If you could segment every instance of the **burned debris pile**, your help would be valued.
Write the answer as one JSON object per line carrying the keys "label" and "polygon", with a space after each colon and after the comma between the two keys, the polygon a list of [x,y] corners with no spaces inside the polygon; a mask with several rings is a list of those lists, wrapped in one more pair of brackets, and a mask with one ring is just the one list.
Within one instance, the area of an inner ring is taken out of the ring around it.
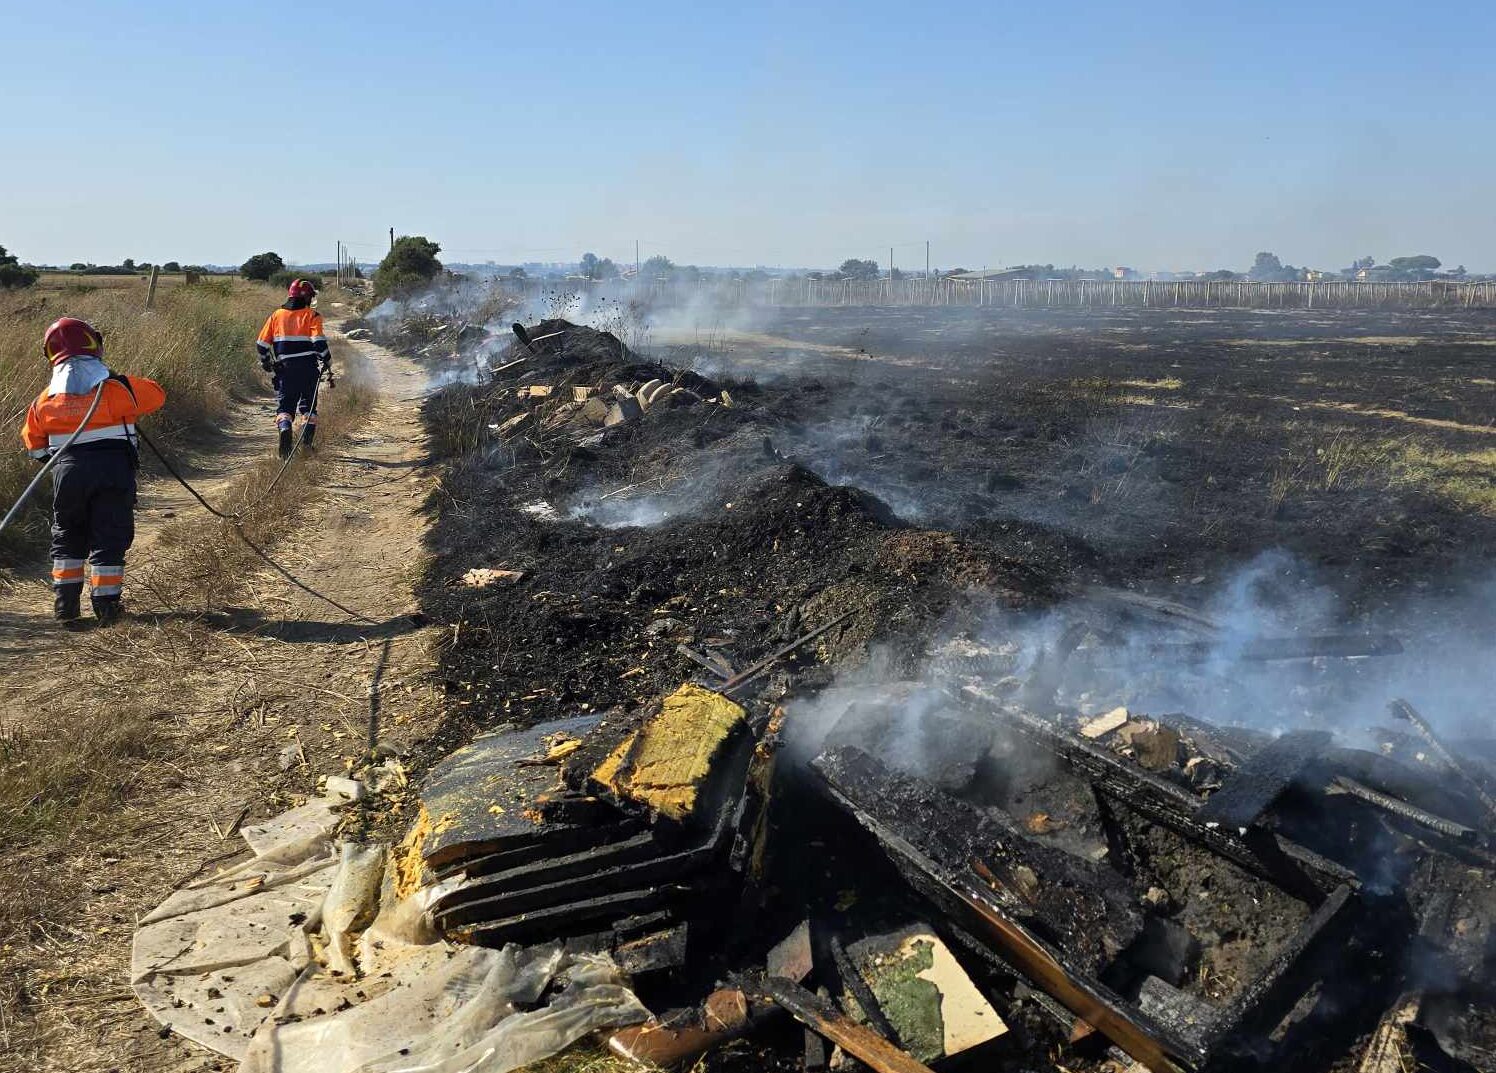
{"label": "burned debris pile", "polygon": [[[724,1068],[924,1070],[1362,1070],[1491,1068],[1496,868],[1490,743],[1447,742],[1405,703],[1355,733],[1284,719],[1273,734],[1203,711],[1165,706],[1169,681],[1213,659],[1216,626],[1198,611],[1092,585],[1086,550],[1035,525],[953,533],[911,526],[876,496],[817,477],[815,459],[786,448],[826,389],[717,380],[653,363],[602,331],[546,320],[489,347],[485,381],[438,392],[426,418],[447,459],[425,609],[452,629],[441,655],[453,713],[431,742],[419,816],[395,857],[399,882],[448,942],[477,948],[559,941],[569,954],[609,954],[631,977],[652,1018],[599,1037],[617,1058]],[[1250,637],[1233,659],[1355,668],[1399,655],[1392,637],[1311,634]],[[1067,617],[1034,660],[1019,663],[976,625],[986,610],[1048,606],[1068,594]],[[882,675],[872,687],[846,687],[836,673],[877,659]],[[1306,707],[1339,679],[1327,672],[1304,689]],[[1129,621],[1167,624],[1132,644]],[[1223,676],[1221,712],[1242,703]]]}

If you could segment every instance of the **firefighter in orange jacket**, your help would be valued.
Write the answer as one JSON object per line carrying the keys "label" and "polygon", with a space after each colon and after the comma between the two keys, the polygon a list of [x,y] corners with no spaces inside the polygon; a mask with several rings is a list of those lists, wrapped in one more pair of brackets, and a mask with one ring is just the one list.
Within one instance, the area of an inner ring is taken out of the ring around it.
{"label": "firefighter in orange jacket", "polygon": [[304,415],[302,442],[308,449],[313,447],[317,421],[316,403],[318,382],[330,366],[330,353],[320,314],[310,306],[317,292],[310,282],[296,279],[289,287],[287,301],[268,318],[260,332],[256,344],[261,367],[272,374],[277,396],[278,453],[283,458],[289,457],[296,446],[292,434],[294,414]]}
{"label": "firefighter in orange jacket", "polygon": [[[82,430],[52,467],[54,495],[51,553],[56,617],[65,622],[79,618],[86,560],[93,614],[102,625],[116,621],[121,613],[125,554],[133,542],[137,460],[135,421],[163,406],[165,393],[156,381],[114,374],[103,362],[103,336],[87,322],[65,317],[52,324],[44,334],[43,349],[53,368],[50,384],[29,407],[21,437],[32,458],[44,459],[57,452],[83,424]],[[98,394],[98,404],[84,426],[84,419]]]}

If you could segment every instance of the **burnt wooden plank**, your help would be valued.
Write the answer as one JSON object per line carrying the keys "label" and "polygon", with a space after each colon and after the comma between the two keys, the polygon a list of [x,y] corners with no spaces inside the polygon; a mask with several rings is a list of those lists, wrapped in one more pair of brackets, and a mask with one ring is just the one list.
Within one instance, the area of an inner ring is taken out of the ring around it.
{"label": "burnt wooden plank", "polygon": [[673,881],[682,881],[724,853],[730,836],[725,820],[713,837],[675,853],[661,853],[658,846],[645,836],[638,836],[630,854],[582,854],[562,862],[547,862],[521,870],[524,874],[504,873],[463,885],[441,899],[432,912],[439,928],[447,930],[595,897],[605,892],[626,890]]}
{"label": "burnt wooden plank", "polygon": [[500,946],[508,942],[527,942],[553,939],[558,935],[579,930],[585,925],[607,926],[612,922],[631,915],[680,904],[699,893],[699,888],[680,884],[672,884],[607,895],[519,914],[511,917],[453,929],[448,935],[448,939],[486,946]]}
{"label": "burnt wooden plank", "polygon": [[877,770],[877,762],[846,749],[823,754],[811,764],[832,798],[873,835],[912,886],[945,913],[953,926],[967,928],[999,953],[1003,960],[1081,1019],[1100,1030],[1132,1056],[1159,1072],[1201,1069],[1207,1056],[1200,1046],[1180,1038],[1137,1011],[1072,960],[1068,953],[1017,915],[1024,903],[966,846],[969,856],[959,860],[965,817],[933,817],[917,811],[913,817],[898,815],[904,806],[897,794],[876,793],[874,788],[843,777],[854,758],[857,768]]}
{"label": "burnt wooden plank", "polygon": [[1284,734],[1270,742],[1250,757],[1229,778],[1222,789],[1214,793],[1195,816],[1196,822],[1242,833],[1255,822],[1280,794],[1289,788],[1330,743],[1331,734],[1321,731],[1297,731]]}
{"label": "burnt wooden plank", "polygon": [[1342,884],[1360,886],[1356,873],[1272,832],[1261,832],[1263,837],[1249,841],[1232,832],[1199,822],[1198,813],[1205,803],[1188,790],[1145,770],[1104,748],[1060,728],[1052,722],[1017,708],[997,705],[977,692],[967,691],[994,716],[1054,754],[1103,792],[1145,817],[1205,847],[1252,872],[1315,904]]}
{"label": "burnt wooden plank", "polygon": [[879,1073],[931,1073],[929,1067],[915,1059],[872,1030],[853,1021],[832,1003],[785,979],[769,977],[762,982],[762,991],[795,1019],[832,1042]]}
{"label": "burnt wooden plank", "polygon": [[1004,814],[986,811],[945,793],[930,783],[892,771],[860,749],[839,746],[822,753],[814,762],[815,769],[839,795],[863,812],[877,817],[880,825],[950,869],[965,871],[975,860],[1008,913],[1055,942],[1090,973],[1097,973],[1133,941],[1142,930],[1142,916],[1131,888],[1116,871],[1038,842],[1024,834]]}

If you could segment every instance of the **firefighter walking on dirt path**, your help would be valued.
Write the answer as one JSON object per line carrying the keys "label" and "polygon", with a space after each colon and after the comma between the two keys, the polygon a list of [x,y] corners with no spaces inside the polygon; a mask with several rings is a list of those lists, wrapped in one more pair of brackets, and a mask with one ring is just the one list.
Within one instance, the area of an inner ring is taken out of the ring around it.
{"label": "firefighter walking on dirt path", "polygon": [[56,618],[67,623],[79,618],[84,580],[90,582],[92,611],[100,624],[111,624],[121,616],[125,555],[133,542],[138,460],[135,424],[139,417],[158,410],[166,400],[162,387],[152,380],[113,373],[103,362],[104,336],[84,320],[63,317],[45,331],[42,350],[53,367],[50,383],[28,409],[21,437],[31,457],[44,461],[78,433],[52,467],[54,496],[51,549]]}
{"label": "firefighter walking on dirt path", "polygon": [[292,432],[295,414],[303,415],[302,443],[309,450],[313,448],[317,421],[316,403],[318,383],[324,373],[330,372],[331,357],[321,315],[311,306],[317,292],[310,282],[298,279],[290,284],[287,301],[269,317],[260,331],[256,344],[261,367],[272,374],[277,400],[278,454],[283,458],[289,457],[296,447]]}

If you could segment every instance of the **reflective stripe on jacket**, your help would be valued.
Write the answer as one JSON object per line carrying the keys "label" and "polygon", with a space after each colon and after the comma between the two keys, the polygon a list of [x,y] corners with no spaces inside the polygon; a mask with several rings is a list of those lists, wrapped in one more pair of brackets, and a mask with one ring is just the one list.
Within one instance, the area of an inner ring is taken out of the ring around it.
{"label": "reflective stripe on jacket", "polygon": [[329,354],[328,344],[324,332],[322,318],[314,309],[307,307],[294,310],[279,308],[272,313],[263,326],[256,341],[257,350],[261,357],[268,357],[277,362],[290,358],[307,356],[326,358]]}
{"label": "reflective stripe on jacket", "polygon": [[[127,378],[113,375],[96,359],[74,359],[68,361],[54,373],[52,384],[37,397],[28,409],[22,432],[23,443],[32,457],[44,457],[63,444],[77,430],[92,402],[95,391],[102,380],[104,385],[98,406],[76,443],[99,442],[114,439],[129,441],[134,437],[136,419],[160,408],[165,400],[165,393],[158,383],[146,378]],[[91,364],[74,369],[64,367],[85,360]]]}

